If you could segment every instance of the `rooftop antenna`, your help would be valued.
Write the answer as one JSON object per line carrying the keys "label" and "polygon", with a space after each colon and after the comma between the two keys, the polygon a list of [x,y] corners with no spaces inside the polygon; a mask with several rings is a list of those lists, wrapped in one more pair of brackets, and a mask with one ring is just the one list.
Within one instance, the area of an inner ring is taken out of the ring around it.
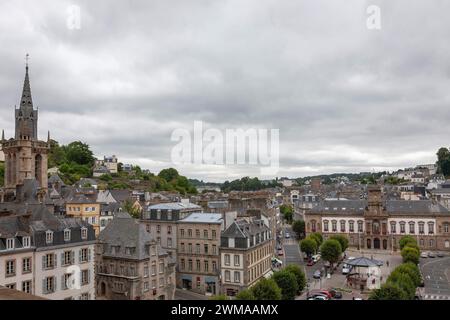
{"label": "rooftop antenna", "polygon": [[28,70],[28,62],[30,58],[30,55],[27,53],[25,57],[26,67]]}

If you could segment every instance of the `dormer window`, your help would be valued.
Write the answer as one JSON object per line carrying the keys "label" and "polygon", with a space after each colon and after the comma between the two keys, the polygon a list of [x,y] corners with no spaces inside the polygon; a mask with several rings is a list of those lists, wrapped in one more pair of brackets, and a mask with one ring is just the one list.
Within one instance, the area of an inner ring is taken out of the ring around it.
{"label": "dormer window", "polygon": [[172,220],[172,210],[169,209],[167,212],[167,220]]}
{"label": "dormer window", "polygon": [[160,220],[161,218],[161,211],[159,208],[157,211],[157,220]]}
{"label": "dormer window", "polygon": [[87,229],[86,227],[82,227],[81,230],[81,238],[84,240],[88,239],[87,238]]}
{"label": "dormer window", "polygon": [[31,244],[30,237],[28,236],[26,236],[22,238],[22,246],[25,248],[29,248]]}
{"label": "dormer window", "polygon": [[70,229],[65,229],[64,232],[64,241],[66,241],[66,242],[71,240],[71,233]]}
{"label": "dormer window", "polygon": [[48,244],[52,244],[53,242],[53,232],[51,231],[46,231],[46,243]]}
{"label": "dormer window", "polygon": [[6,242],[6,248],[7,250],[11,250],[15,248],[15,243],[14,238],[8,238]]}

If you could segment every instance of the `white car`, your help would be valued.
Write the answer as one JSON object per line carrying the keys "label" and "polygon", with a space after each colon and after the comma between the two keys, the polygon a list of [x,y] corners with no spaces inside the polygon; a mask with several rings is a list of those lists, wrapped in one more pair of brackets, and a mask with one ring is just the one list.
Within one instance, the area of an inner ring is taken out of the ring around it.
{"label": "white car", "polygon": [[356,258],[351,256],[346,259],[348,260],[353,260]]}
{"label": "white car", "polygon": [[349,274],[351,270],[351,267],[346,264],[344,264],[342,270],[342,274],[345,275]]}
{"label": "white car", "polygon": [[428,258],[428,253],[426,252],[422,252],[420,255],[421,258]]}

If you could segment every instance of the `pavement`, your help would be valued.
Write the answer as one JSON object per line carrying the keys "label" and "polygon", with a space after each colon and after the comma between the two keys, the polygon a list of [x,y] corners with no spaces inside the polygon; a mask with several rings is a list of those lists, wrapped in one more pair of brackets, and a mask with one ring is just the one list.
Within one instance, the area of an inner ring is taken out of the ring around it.
{"label": "pavement", "polygon": [[442,258],[421,258],[419,264],[421,270],[423,275],[425,285],[424,290],[424,300],[450,300],[450,256],[446,256]]}

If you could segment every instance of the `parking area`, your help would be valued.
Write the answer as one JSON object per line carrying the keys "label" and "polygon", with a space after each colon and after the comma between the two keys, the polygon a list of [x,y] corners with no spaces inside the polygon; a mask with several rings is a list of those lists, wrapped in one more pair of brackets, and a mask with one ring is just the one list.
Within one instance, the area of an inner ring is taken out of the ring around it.
{"label": "parking area", "polygon": [[424,299],[429,300],[450,300],[450,256],[447,255],[441,258],[420,258],[420,269],[421,269],[425,284],[424,293],[425,294]]}

